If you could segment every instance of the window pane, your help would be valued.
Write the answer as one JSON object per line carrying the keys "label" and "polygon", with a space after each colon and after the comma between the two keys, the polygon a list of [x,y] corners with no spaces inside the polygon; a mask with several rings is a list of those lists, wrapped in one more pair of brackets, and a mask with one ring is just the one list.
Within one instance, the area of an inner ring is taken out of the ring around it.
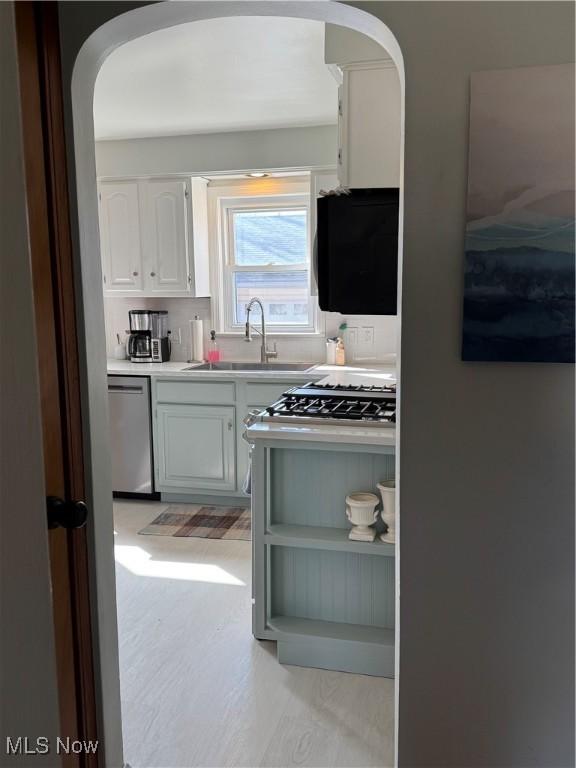
{"label": "window pane", "polygon": [[301,264],[307,262],[307,209],[285,209],[283,210],[269,210],[237,211],[232,213],[235,255],[235,263],[242,266],[254,266],[296,264]]}
{"label": "window pane", "polygon": [[[235,316],[235,323],[246,323],[246,305],[252,297],[256,296],[262,300],[265,312],[265,320],[267,325],[309,325],[308,284],[308,272],[304,270],[285,272],[236,272],[233,275]],[[260,313],[257,306],[251,314],[251,322],[258,327],[260,322]]]}

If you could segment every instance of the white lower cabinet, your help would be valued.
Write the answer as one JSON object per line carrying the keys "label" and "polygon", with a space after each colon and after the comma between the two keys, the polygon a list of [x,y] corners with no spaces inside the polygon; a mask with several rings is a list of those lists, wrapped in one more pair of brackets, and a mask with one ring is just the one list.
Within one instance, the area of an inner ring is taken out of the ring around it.
{"label": "white lower cabinet", "polygon": [[235,408],[231,406],[159,404],[156,409],[157,429],[157,490],[170,493],[183,489],[190,491],[214,490],[234,491],[236,487],[235,458]]}
{"label": "white lower cabinet", "polygon": [[210,376],[167,378],[152,378],[152,405],[154,416],[154,455],[156,491],[166,495],[182,497],[193,503],[198,496],[204,502],[206,497],[229,498],[231,503],[246,498],[243,489],[249,466],[249,448],[242,436],[244,431],[244,416],[252,409],[262,410],[277,399],[289,388],[322,377],[302,374],[302,378],[279,381],[275,378],[267,380],[262,374],[255,380],[237,379],[220,379]]}

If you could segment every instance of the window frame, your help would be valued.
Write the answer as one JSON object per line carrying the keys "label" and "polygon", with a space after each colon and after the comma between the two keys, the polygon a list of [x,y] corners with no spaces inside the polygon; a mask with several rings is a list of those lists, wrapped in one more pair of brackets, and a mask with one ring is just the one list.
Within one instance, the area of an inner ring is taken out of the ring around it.
{"label": "window frame", "polygon": [[[217,247],[211,249],[213,270],[213,305],[215,325],[221,335],[239,336],[244,334],[245,322],[234,322],[235,307],[234,276],[235,272],[300,272],[304,267],[308,274],[307,286],[308,324],[267,324],[267,336],[310,336],[319,334],[320,316],[317,298],[312,292],[312,268],[310,228],[311,224],[311,206],[310,179],[300,177],[274,178],[271,184],[258,184],[242,182],[225,187],[215,187],[212,191],[212,213],[215,218],[213,230],[217,231]],[[298,264],[264,266],[260,265],[243,266],[234,263],[233,228],[233,214],[239,211],[260,210],[279,210],[283,209],[305,209],[307,218],[306,261]],[[254,322],[257,326],[261,320],[258,312],[254,317]]]}

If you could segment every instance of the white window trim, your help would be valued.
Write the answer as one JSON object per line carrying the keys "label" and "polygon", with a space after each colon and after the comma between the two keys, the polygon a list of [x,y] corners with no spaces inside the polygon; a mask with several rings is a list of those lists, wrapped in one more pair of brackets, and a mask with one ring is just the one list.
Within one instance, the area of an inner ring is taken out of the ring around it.
{"label": "white window trim", "polygon": [[[225,262],[230,236],[230,219],[229,212],[240,209],[253,208],[278,208],[279,199],[285,201],[288,207],[307,208],[309,228],[311,222],[310,209],[311,201],[309,176],[293,176],[252,182],[245,180],[215,182],[209,186],[210,258],[212,293],[213,324],[220,336],[238,337],[244,335],[244,325],[233,323],[233,310],[232,281],[227,279]],[[290,326],[273,325],[267,326],[267,335],[286,337],[310,337],[323,335],[321,316],[316,297],[309,292],[309,311],[310,323],[306,326]],[[310,249],[310,236],[307,240],[308,249],[307,260],[310,287],[312,265]],[[277,271],[298,270],[298,266],[277,266]],[[255,267],[236,267],[236,271],[254,271]],[[259,315],[254,315],[254,323],[259,326]]]}

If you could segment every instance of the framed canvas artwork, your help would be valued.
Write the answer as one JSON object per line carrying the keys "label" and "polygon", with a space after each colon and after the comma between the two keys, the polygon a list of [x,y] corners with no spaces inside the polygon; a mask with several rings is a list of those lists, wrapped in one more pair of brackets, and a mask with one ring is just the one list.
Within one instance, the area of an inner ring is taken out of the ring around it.
{"label": "framed canvas artwork", "polygon": [[462,359],[473,361],[549,362],[574,362],[574,299],[575,269],[574,222],[575,129],[574,122],[574,65],[555,65],[473,73],[471,81],[469,163],[466,239]]}

